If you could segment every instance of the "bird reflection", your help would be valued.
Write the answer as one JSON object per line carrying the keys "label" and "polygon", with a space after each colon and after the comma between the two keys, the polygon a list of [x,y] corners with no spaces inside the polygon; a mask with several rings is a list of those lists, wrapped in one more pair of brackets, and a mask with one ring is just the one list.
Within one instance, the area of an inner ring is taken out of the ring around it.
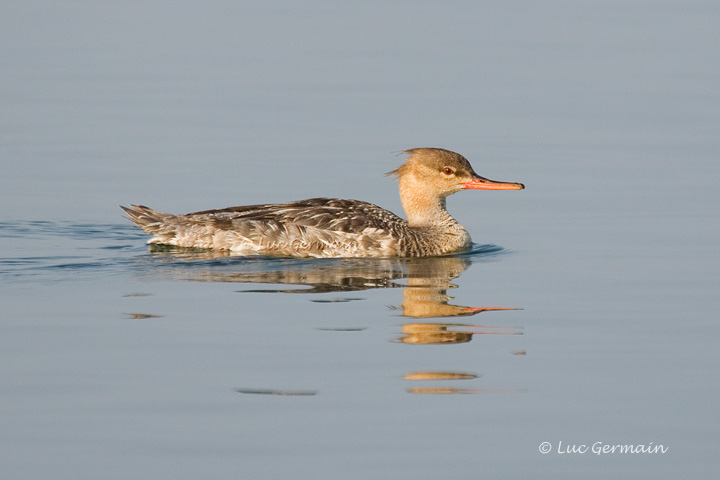
{"label": "bird reflection", "polygon": [[[258,257],[235,257],[224,251],[202,251],[163,246],[152,246],[150,256],[144,259],[167,267],[152,270],[166,278],[203,282],[228,282],[257,285],[257,288],[245,288],[239,292],[302,294],[345,293],[381,288],[402,288],[401,306],[394,307],[405,318],[419,319],[470,317],[479,313],[515,309],[506,307],[482,307],[453,305],[448,290],[458,287],[451,282],[462,275],[475,261],[500,253],[501,247],[490,246],[477,246],[468,254],[454,256],[421,258],[391,258],[307,259]],[[474,335],[522,335],[522,328],[502,326],[487,326],[464,323],[449,323],[414,321],[401,325],[402,336],[393,341],[399,343],[413,345],[461,344],[470,342]],[[465,388],[441,386],[407,388],[408,393],[421,394],[513,393],[521,390],[509,388]],[[472,372],[416,372],[405,375],[405,380],[450,381],[475,379],[479,376]],[[361,298],[349,296],[337,299],[313,299],[320,303],[350,302]],[[366,328],[323,328],[318,330],[355,332]],[[241,393],[258,393],[257,389],[246,390]]]}
{"label": "bird reflection", "polygon": [[[506,310],[510,308],[457,306],[449,303],[452,298],[446,291],[457,286],[452,281],[460,276],[472,263],[472,259],[499,254],[503,249],[492,245],[476,246],[469,254],[454,256],[422,258],[362,258],[309,260],[305,259],[258,257],[233,257],[226,252],[159,247],[153,245],[151,259],[172,267],[162,273],[180,280],[215,282],[232,282],[248,284],[281,285],[285,288],[269,288],[245,289],[241,292],[305,294],[353,292],[379,288],[403,288],[402,315],[415,318],[428,318],[470,316],[487,310]],[[355,298],[332,300],[332,302],[351,301]]]}

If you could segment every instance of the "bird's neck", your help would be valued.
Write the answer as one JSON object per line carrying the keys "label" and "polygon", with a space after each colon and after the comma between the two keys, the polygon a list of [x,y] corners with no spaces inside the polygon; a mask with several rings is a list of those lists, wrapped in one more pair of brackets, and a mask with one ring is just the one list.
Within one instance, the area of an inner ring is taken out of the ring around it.
{"label": "bird's neck", "polygon": [[400,182],[400,192],[401,202],[406,214],[409,227],[447,227],[458,224],[447,211],[446,206],[446,197],[429,192],[411,178],[402,178]]}

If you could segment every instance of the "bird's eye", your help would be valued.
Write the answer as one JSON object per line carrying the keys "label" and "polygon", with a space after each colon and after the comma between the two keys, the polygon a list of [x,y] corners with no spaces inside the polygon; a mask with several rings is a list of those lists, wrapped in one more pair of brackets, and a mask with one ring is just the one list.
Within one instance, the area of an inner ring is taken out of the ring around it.
{"label": "bird's eye", "polygon": [[450,167],[444,167],[443,169],[443,173],[446,175],[452,175],[455,173],[453,169]]}

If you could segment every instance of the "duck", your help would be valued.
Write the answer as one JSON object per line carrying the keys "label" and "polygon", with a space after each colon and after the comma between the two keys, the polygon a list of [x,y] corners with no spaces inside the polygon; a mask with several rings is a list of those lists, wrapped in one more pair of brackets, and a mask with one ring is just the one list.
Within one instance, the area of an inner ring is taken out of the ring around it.
{"label": "duck", "polygon": [[414,148],[401,152],[408,156],[404,164],[387,174],[397,177],[401,201],[407,220],[374,204],[363,201],[337,198],[314,198],[284,203],[240,206],[177,215],[158,211],[142,205],[121,206],[129,219],[145,232],[153,236],[147,243],[197,249],[224,251],[232,255],[249,256],[254,255],[321,258],[364,257],[432,257],[463,253],[471,249],[472,241],[469,232],[447,212],[446,197],[462,190],[520,190],[525,188],[522,183],[498,182],[479,176],[466,158],[455,152],[440,148]]}

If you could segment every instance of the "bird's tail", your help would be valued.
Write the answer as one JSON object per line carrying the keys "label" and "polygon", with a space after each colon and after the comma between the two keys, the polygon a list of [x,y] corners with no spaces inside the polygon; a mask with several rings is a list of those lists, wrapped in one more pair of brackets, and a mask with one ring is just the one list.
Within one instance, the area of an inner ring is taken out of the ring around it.
{"label": "bird's tail", "polygon": [[157,234],[167,229],[168,221],[176,216],[174,215],[154,210],[148,207],[141,205],[131,205],[129,208],[121,205],[120,207],[125,211],[129,219],[144,231],[150,234]]}

